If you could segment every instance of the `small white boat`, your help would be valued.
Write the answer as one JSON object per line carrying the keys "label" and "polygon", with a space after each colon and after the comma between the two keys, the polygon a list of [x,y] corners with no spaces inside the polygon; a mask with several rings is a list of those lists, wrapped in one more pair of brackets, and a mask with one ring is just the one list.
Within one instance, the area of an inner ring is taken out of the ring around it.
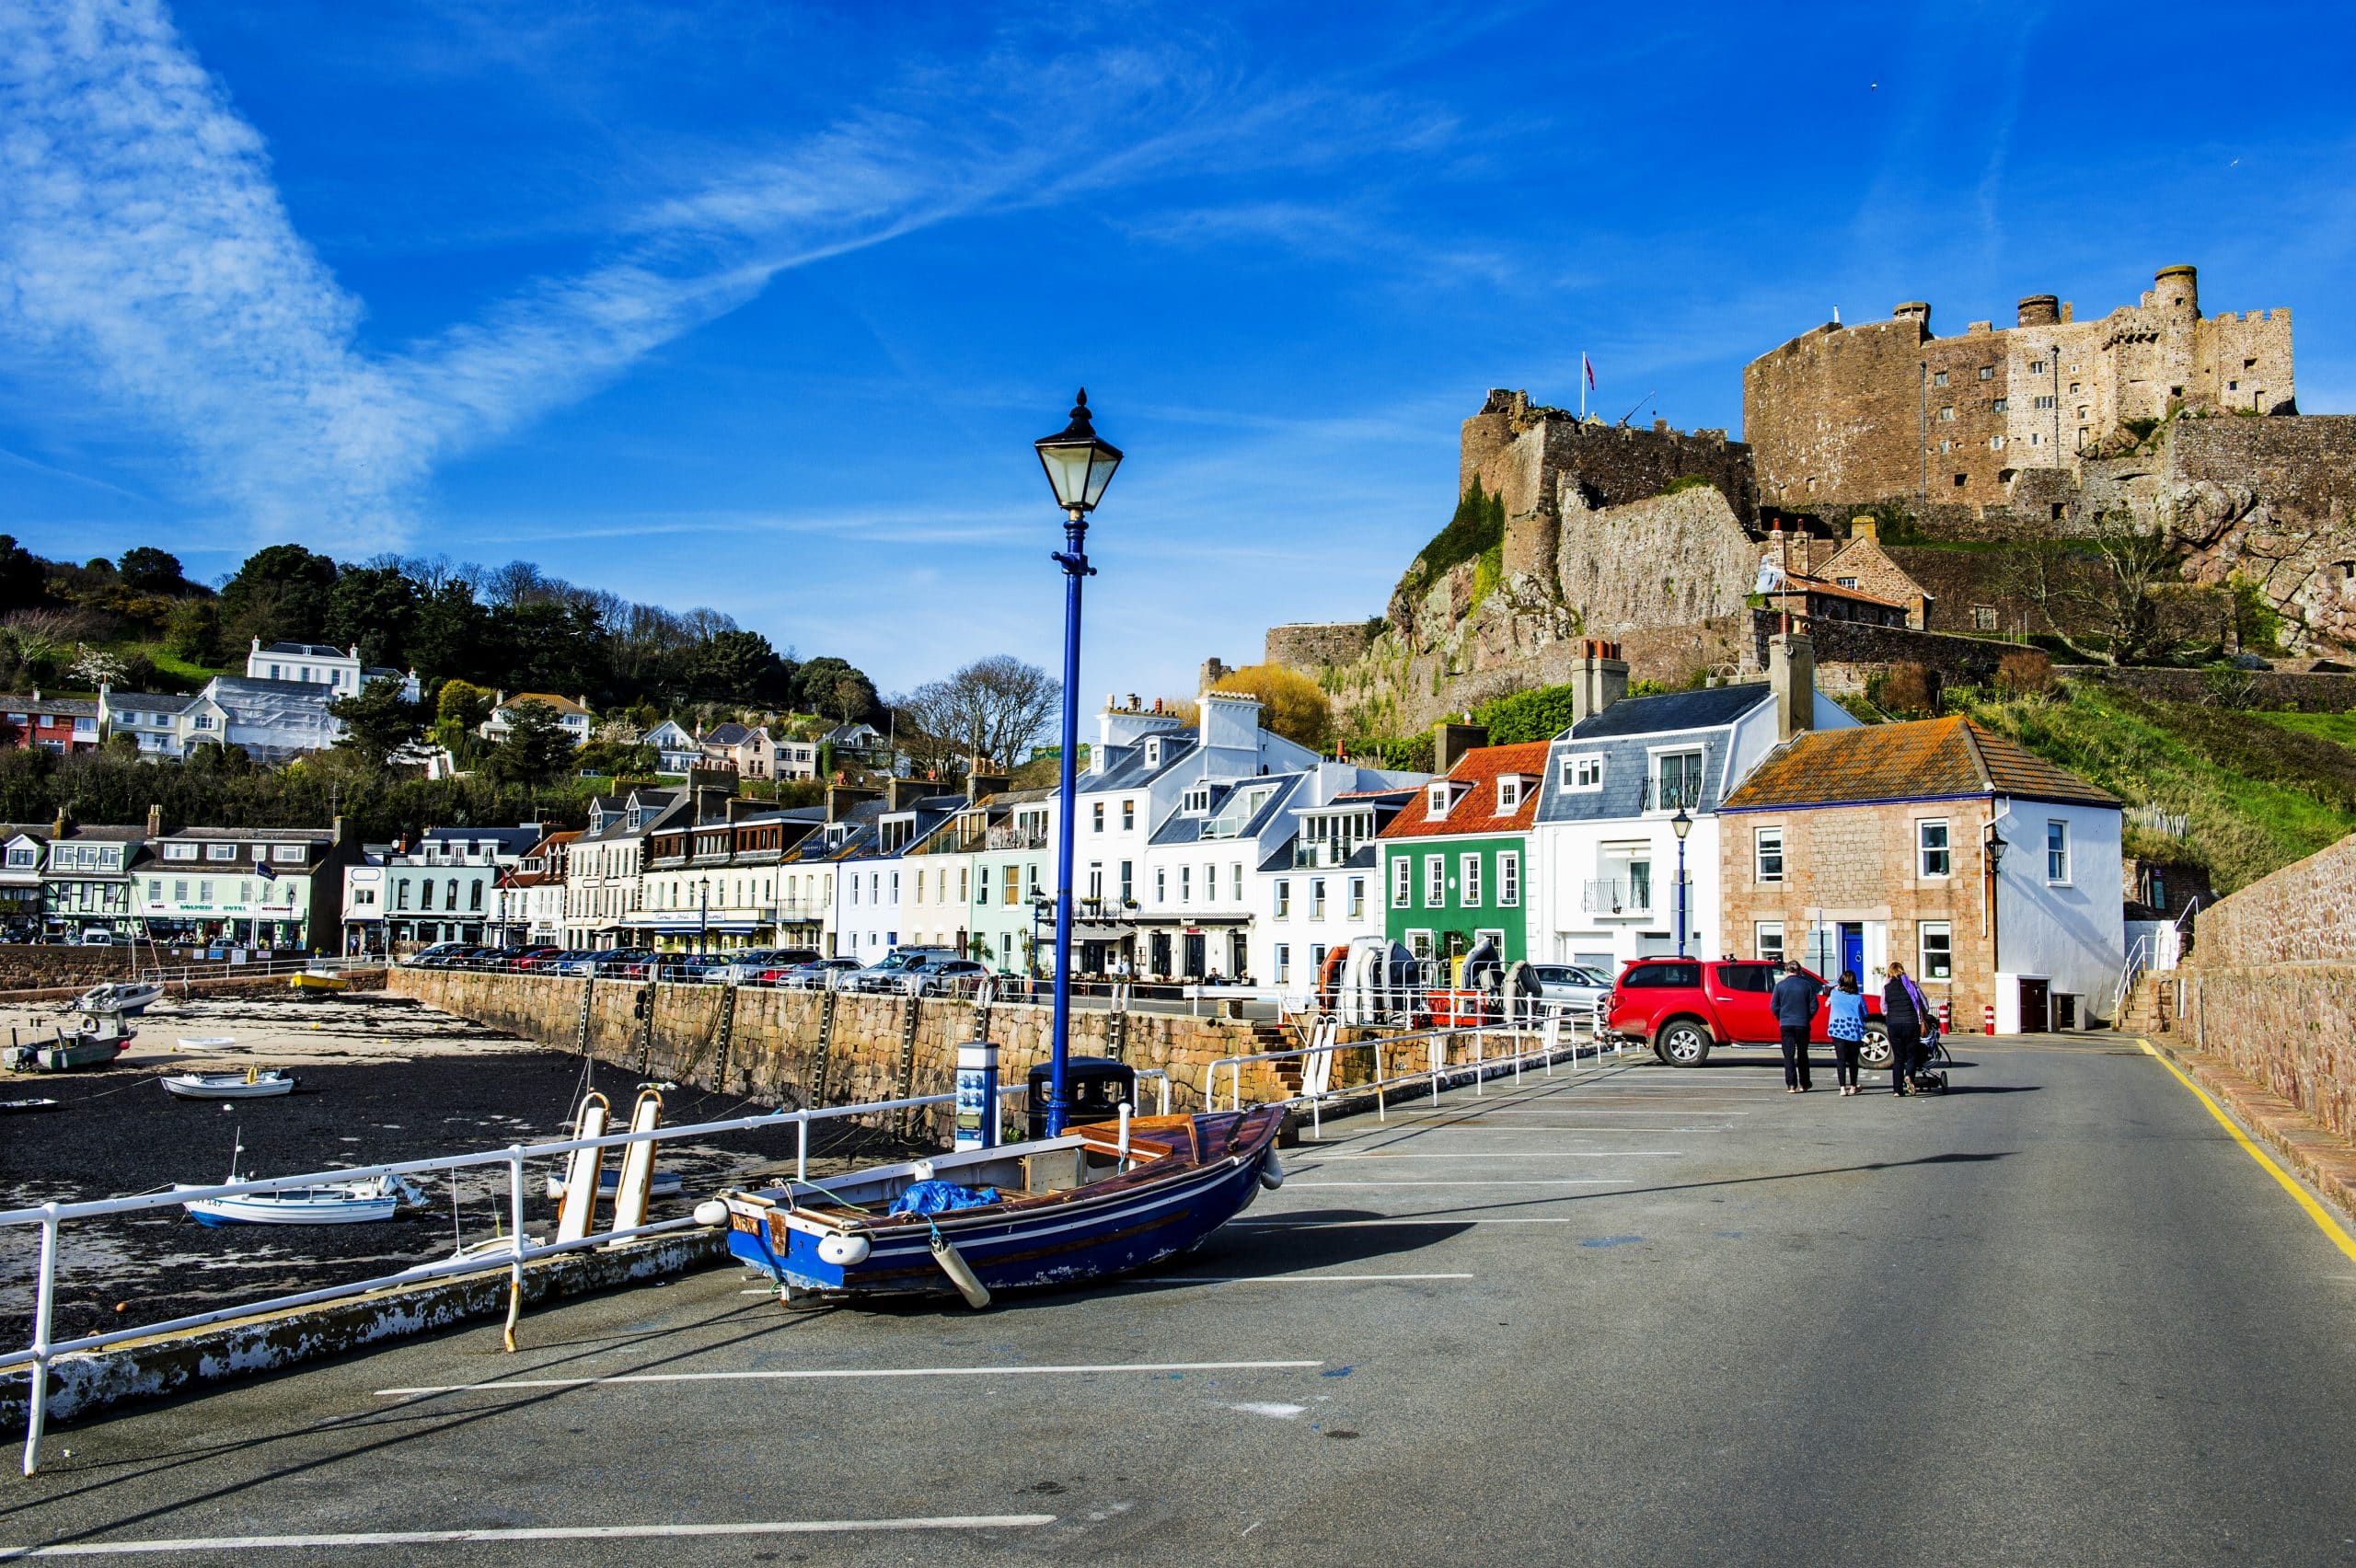
{"label": "small white boat", "polygon": [[298,1081],[295,1076],[279,1069],[254,1069],[240,1073],[191,1073],[164,1077],[158,1080],[167,1092],[180,1099],[213,1101],[244,1100],[282,1096],[292,1092]]}
{"label": "small white boat", "polygon": [[[648,1195],[652,1198],[676,1197],[683,1192],[682,1177],[676,1171],[657,1170],[651,1179]],[[599,1171],[598,1194],[600,1201],[611,1201],[618,1191],[621,1173],[618,1169],[604,1169]],[[552,1200],[561,1199],[566,1186],[561,1177],[551,1175],[547,1178],[545,1189],[548,1197]]]}
{"label": "small white boat", "polygon": [[236,1045],[236,1037],[224,1035],[215,1036],[177,1037],[174,1047],[174,1051],[186,1050],[199,1052],[224,1050]]}
{"label": "small white boat", "polygon": [[[405,1176],[395,1175],[224,1197],[184,1201],[182,1205],[200,1224],[215,1227],[234,1224],[334,1225],[375,1222],[393,1219],[402,1205],[422,1204],[424,1193]],[[175,1183],[175,1190],[202,1190],[194,1184]]]}
{"label": "small white boat", "polygon": [[[477,1262],[486,1267],[498,1266],[512,1258],[514,1249],[512,1238],[505,1236],[491,1236],[459,1247],[445,1258],[432,1261],[400,1271],[403,1275],[420,1274],[445,1263],[464,1262]],[[544,1244],[543,1239],[526,1234],[525,1240],[526,1248],[536,1248]]]}
{"label": "small white boat", "polygon": [[128,981],[102,983],[84,993],[75,1005],[75,1010],[96,1015],[136,1017],[163,997],[163,988],[160,983]]}

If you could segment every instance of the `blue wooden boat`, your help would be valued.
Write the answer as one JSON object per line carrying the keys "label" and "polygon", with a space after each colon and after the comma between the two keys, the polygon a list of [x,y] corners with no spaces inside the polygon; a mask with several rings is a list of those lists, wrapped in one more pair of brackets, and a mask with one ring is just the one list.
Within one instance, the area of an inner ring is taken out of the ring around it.
{"label": "blue wooden boat", "polygon": [[[731,1252],[775,1279],[782,1296],[848,1299],[957,1295],[979,1308],[999,1290],[1080,1286],[1150,1265],[1193,1250],[1283,1178],[1274,1152],[1284,1108],[1265,1106],[1243,1111],[1135,1119],[1125,1151],[1115,1124],[1084,1125],[1063,1136],[962,1151],[759,1191],[731,1190],[698,1206],[699,1220],[727,1227]],[[931,1214],[891,1214],[894,1199],[920,1182],[997,1191],[998,1201]]]}

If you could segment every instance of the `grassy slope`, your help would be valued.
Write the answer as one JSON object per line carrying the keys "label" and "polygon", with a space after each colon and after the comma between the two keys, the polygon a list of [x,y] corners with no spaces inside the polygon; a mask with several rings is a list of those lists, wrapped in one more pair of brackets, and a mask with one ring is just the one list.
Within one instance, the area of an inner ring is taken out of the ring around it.
{"label": "grassy slope", "polygon": [[2356,748],[2356,712],[2318,714],[2315,713],[2266,711],[2254,716],[2287,730],[2333,742],[2346,747]]}
{"label": "grassy slope", "polygon": [[[2023,703],[1958,692],[1963,710],[2036,752],[2133,802],[2150,802],[2191,815],[2191,834],[2184,844],[2148,843],[2131,829],[2131,847],[2207,863],[2219,893],[2228,892],[2356,831],[2356,750],[2316,731],[2330,729],[2329,720],[2311,728],[2306,715],[2251,714],[2191,705],[2154,702],[2110,689],[2073,684],[2063,698]],[[2356,731],[2343,717],[2342,732]]]}

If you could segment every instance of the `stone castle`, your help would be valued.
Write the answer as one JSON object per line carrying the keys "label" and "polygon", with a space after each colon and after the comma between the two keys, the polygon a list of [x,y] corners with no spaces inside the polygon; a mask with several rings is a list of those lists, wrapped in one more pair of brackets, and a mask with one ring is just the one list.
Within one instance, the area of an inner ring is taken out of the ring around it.
{"label": "stone castle", "polygon": [[2134,446],[2160,422],[2181,413],[2286,415],[2296,412],[2289,309],[2200,317],[2196,268],[2163,268],[2139,303],[2087,322],[2074,321],[2073,306],[2047,294],[2020,299],[2013,328],[1972,321],[1961,336],[1934,337],[1929,303],[1901,303],[1889,319],[1850,327],[1829,322],[1755,359],[1744,370],[1744,420],[1763,503],[1808,513],[1907,498],[1918,505],[2004,503],[2027,470],[2060,470]]}
{"label": "stone castle", "polygon": [[1265,659],[1318,674],[1349,729],[1403,734],[1499,693],[1562,680],[1587,637],[1620,641],[1637,676],[1669,682],[1750,674],[1760,655],[1759,616],[1785,609],[1838,623],[1847,662],[1819,635],[1819,664],[1835,688],[1904,657],[1969,674],[2004,646],[1966,639],[2050,629],[2024,591],[2016,543],[2087,534],[2119,514],[2173,532],[2189,561],[2174,612],[2213,633],[2240,585],[2254,585],[2284,617],[2291,651],[2323,655],[2356,647],[2356,417],[2297,415],[2288,309],[2200,317],[2194,269],[2169,267],[2138,303],[2085,323],[2050,294],[2021,300],[2013,328],[1975,321],[1960,337],[1932,337],[1928,305],[1910,302],[1881,323],[1823,326],[1757,358],[1744,371],[1746,436],[1605,424],[1497,388],[1461,427],[1457,486],[1498,495],[1506,517],[1501,564],[1464,560],[1434,576],[1418,559],[1374,621],[1277,626],[1267,632]]}

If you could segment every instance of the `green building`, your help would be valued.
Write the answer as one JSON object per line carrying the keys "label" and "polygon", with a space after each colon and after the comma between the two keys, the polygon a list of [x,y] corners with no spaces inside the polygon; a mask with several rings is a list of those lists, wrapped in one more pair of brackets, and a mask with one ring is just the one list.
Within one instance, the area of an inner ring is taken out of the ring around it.
{"label": "green building", "polygon": [[1387,934],[1421,957],[1444,961],[1463,955],[1485,934],[1494,937],[1506,963],[1528,958],[1530,840],[1549,748],[1543,742],[1472,749],[1395,817],[1380,833]]}

